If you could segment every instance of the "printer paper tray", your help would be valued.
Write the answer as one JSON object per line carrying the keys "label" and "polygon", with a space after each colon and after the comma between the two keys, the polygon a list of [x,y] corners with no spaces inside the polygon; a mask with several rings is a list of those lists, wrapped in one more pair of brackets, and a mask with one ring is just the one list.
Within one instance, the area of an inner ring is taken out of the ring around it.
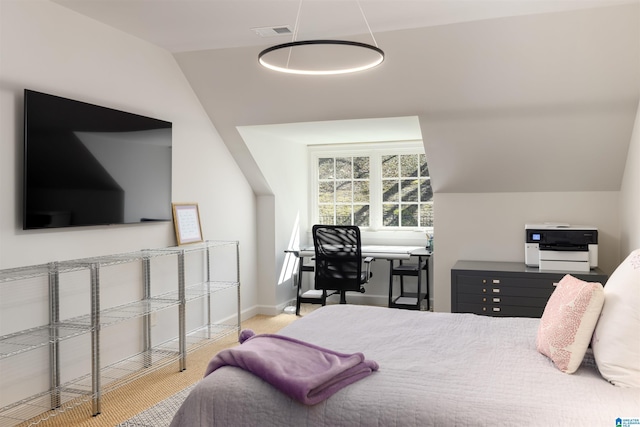
{"label": "printer paper tray", "polygon": [[589,263],[589,252],[575,251],[563,251],[543,250],[539,250],[539,261],[572,261],[585,262]]}
{"label": "printer paper tray", "polygon": [[550,271],[583,272],[590,272],[590,265],[588,261],[568,261],[546,260],[541,259],[540,262],[539,269],[542,271],[548,270]]}

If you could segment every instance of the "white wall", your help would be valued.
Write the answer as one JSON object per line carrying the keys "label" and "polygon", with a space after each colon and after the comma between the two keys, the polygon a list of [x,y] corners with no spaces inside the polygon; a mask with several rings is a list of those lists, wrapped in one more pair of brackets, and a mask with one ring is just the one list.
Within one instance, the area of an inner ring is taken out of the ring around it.
{"label": "white wall", "polygon": [[0,48],[0,268],[5,268],[150,248],[176,245],[172,223],[80,228],[74,229],[22,231],[22,126],[23,90],[27,88],[136,113],[173,122],[173,176],[172,195],[175,202],[199,202],[204,238],[212,240],[240,240],[243,287],[243,307],[248,310],[257,304],[255,288],[256,274],[254,263],[256,240],[255,198],[251,189],[226,148],[171,54],[164,50],[50,2],[37,0],[27,1],[3,0],[0,4],[1,21]]}
{"label": "white wall", "polygon": [[626,164],[621,189],[621,227],[622,231],[621,236],[621,261],[631,252],[635,249],[640,248],[640,104],[639,102],[634,128],[629,147]]}
{"label": "white wall", "polygon": [[264,217],[271,218],[271,222],[260,228],[259,280],[261,311],[267,314],[276,314],[289,301],[295,297],[292,274],[295,269],[295,258],[285,253],[284,249],[299,247],[300,241],[306,245],[306,236],[299,231],[308,228],[308,163],[307,146],[291,141],[287,141],[268,132],[268,127],[241,127],[240,133],[273,194],[259,197],[259,222]]}
{"label": "white wall", "polygon": [[[2,16],[0,86],[0,183],[0,268],[4,268],[141,249],[175,245],[175,237],[172,223],[33,231],[22,231],[22,91],[27,88],[145,115],[173,122],[173,201],[178,202],[199,202],[205,239],[240,240],[243,259],[253,258],[255,243],[255,202],[252,192],[201,106],[173,57],[169,52],[47,1],[3,1],[1,5]],[[250,284],[255,282],[255,266],[245,261],[241,275],[247,282],[245,308],[257,304]]]}
{"label": "white wall", "polygon": [[[1,0],[0,12],[0,268],[6,268],[175,245],[176,241],[172,222],[135,225],[22,231],[22,154],[23,90],[27,88],[165,120],[173,122],[172,197],[174,202],[195,202],[199,204],[204,238],[210,240],[238,240],[240,244],[242,310],[245,318],[255,314],[257,304],[256,269],[254,262],[256,251],[256,203],[254,194],[170,53],[48,1]],[[1,367],[0,406],[48,387],[47,352],[38,350],[16,357],[4,359]],[[35,292],[16,299],[26,305],[21,309],[12,306],[12,297],[5,292],[0,300],[2,315],[0,335],[31,326],[34,319],[48,319],[46,304],[25,301],[37,299]],[[101,342],[104,363],[127,356],[141,345],[137,328],[126,322],[103,330]],[[64,381],[77,369],[87,369],[90,347],[87,334],[66,342],[60,360]],[[104,286],[100,293],[102,302],[127,293],[136,294],[135,284],[119,281],[117,286]],[[222,305],[212,316],[217,320],[235,311],[235,292],[215,295]],[[158,313],[158,325],[151,333],[155,336],[176,327],[176,316],[172,315],[169,323],[164,322],[171,309]],[[72,290],[65,284],[65,293],[86,294],[89,283],[85,280]],[[75,306],[70,306],[60,316],[66,318]],[[35,367],[32,371],[25,371],[26,367]]]}
{"label": "white wall", "polygon": [[524,225],[528,223],[538,223],[549,221],[596,226],[599,231],[599,267],[609,275],[619,263],[619,192],[555,192],[551,193],[438,193],[434,194],[435,248],[434,297],[436,311],[450,311],[450,271],[457,260],[507,261],[524,262]]}

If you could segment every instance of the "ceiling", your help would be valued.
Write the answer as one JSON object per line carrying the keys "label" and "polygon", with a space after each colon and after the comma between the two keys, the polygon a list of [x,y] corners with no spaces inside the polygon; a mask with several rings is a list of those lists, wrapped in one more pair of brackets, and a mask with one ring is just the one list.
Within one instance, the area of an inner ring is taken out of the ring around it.
{"label": "ceiling", "polygon": [[358,9],[358,0],[215,0],[51,0],[54,2],[113,27],[162,47],[174,53],[199,50],[241,47],[281,43],[291,41],[291,35],[277,36],[266,40],[255,32],[254,28],[289,26],[294,29],[300,6],[298,39],[342,37],[368,33],[363,14],[373,33],[441,25],[511,16],[553,12],[628,3],[629,0],[406,0],[359,0],[362,12]]}
{"label": "ceiling", "polygon": [[[346,139],[394,138],[394,124],[403,135],[421,133],[430,166],[432,184],[435,192],[614,191],[620,188],[629,143],[640,96],[640,0],[495,0],[359,0],[378,45],[386,52],[385,62],[374,70],[345,76],[319,77],[280,75],[264,69],[257,64],[257,55],[265,47],[291,40],[289,35],[262,39],[252,28],[294,25],[299,4],[298,0],[53,0],[54,2],[171,51],[215,127],[258,195],[271,192],[237,129],[253,125],[268,133],[280,132],[282,139],[306,143],[339,142]],[[298,40],[309,38],[368,37],[356,0],[304,0],[300,15]],[[378,119],[387,119],[385,131],[372,123]],[[369,135],[355,137],[358,131],[369,131]],[[341,135],[336,134],[336,125],[341,126]]]}

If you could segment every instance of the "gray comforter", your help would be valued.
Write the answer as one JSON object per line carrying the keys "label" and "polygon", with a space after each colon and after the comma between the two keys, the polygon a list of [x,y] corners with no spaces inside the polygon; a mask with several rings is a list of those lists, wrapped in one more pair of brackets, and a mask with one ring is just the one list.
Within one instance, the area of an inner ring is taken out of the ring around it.
{"label": "gray comforter", "polygon": [[341,352],[360,352],[380,365],[379,371],[343,389],[325,401],[310,407],[293,400],[252,374],[235,367],[223,367],[199,382],[174,417],[171,427],[240,426],[519,426],[616,426],[616,418],[640,418],[640,389],[625,389],[612,386],[600,376],[589,353],[574,375],[562,374],[547,358],[536,351],[535,340],[539,319],[486,317],[467,314],[433,313],[350,305],[335,305],[321,308],[286,327],[279,333]]}

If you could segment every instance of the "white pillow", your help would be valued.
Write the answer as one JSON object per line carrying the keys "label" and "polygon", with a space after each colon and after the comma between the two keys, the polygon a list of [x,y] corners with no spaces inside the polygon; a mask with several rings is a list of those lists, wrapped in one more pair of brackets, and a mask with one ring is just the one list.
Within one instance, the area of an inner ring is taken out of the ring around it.
{"label": "white pillow", "polygon": [[604,287],[605,301],[602,312],[595,329],[592,344],[595,361],[602,376],[616,386],[631,387],[640,387],[640,249],[636,249],[624,260],[612,274]]}
{"label": "white pillow", "polygon": [[565,275],[560,281],[546,304],[539,326],[536,341],[538,351],[551,359],[557,368],[563,372],[570,374],[577,370],[583,359],[591,338],[604,302],[603,286],[599,283],[583,281],[570,275]]}

